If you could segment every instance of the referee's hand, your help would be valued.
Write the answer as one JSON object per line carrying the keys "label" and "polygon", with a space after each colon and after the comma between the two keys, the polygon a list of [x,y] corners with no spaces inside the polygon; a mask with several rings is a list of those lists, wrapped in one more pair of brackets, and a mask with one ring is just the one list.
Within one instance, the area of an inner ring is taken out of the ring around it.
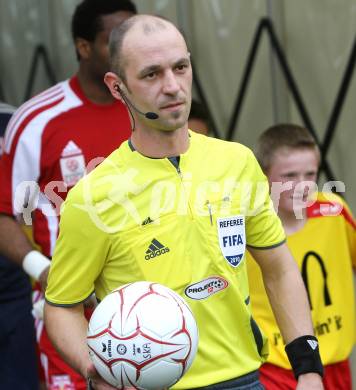
{"label": "referee's hand", "polygon": [[[87,370],[87,375],[88,385],[87,389],[90,390],[117,390],[117,388],[107,383],[98,373],[93,363],[90,363],[90,365]],[[132,388],[128,388],[128,387],[125,389],[134,389]]]}

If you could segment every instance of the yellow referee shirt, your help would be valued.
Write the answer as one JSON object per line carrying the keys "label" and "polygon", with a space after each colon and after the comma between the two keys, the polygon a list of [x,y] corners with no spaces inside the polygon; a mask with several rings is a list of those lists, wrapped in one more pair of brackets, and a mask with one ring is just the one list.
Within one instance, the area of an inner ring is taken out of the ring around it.
{"label": "yellow referee shirt", "polygon": [[190,145],[188,151],[180,156],[179,168],[167,159],[151,159],[142,155],[125,143],[71,190],[66,200],[61,218],[60,231],[51,267],[46,294],[47,302],[56,305],[72,305],[84,301],[94,290],[100,300],[113,289],[132,281],[147,280],[160,283],[173,289],[187,300],[196,318],[200,336],[198,352],[192,366],[185,376],[175,385],[174,389],[187,389],[204,386],[237,377],[258,369],[266,354],[265,340],[251,318],[245,254],[246,246],[266,248],[278,245],[285,239],[281,224],[273,209],[269,196],[268,184],[251,151],[242,145],[223,141],[190,132]]}
{"label": "yellow referee shirt", "polygon": [[[348,208],[341,198],[333,194],[325,195],[319,192],[316,202],[307,209],[307,221],[303,229],[287,237],[287,243],[299,267],[306,286],[311,308],[315,334],[318,338],[321,357],[324,365],[340,362],[346,359],[350,356],[355,341],[355,308],[352,266],[356,267],[356,224]],[[268,358],[268,362],[284,368],[291,369],[289,362],[285,353],[283,340],[275,320],[264,289],[261,272],[249,254],[247,259],[251,298],[252,312],[254,317],[270,341],[270,354]]]}

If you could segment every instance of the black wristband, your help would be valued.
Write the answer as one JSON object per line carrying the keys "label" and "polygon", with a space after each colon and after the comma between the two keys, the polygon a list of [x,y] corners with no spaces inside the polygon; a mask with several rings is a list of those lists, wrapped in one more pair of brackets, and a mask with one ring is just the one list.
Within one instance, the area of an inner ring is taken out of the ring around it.
{"label": "black wristband", "polygon": [[299,375],[309,373],[317,373],[321,376],[323,376],[323,368],[320,356],[318,342],[316,337],[308,335],[306,335],[297,338],[285,346],[285,350],[293,370],[294,375],[297,380]]}

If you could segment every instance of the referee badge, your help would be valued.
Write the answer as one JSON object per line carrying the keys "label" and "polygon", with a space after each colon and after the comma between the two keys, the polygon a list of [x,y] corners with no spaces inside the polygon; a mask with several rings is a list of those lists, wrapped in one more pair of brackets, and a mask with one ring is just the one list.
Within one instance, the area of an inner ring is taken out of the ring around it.
{"label": "referee badge", "polygon": [[217,218],[217,225],[219,241],[220,248],[223,255],[228,262],[231,266],[236,267],[240,264],[243,258],[245,251],[246,245],[245,224],[245,220],[243,215],[237,215],[233,216],[221,218]]}

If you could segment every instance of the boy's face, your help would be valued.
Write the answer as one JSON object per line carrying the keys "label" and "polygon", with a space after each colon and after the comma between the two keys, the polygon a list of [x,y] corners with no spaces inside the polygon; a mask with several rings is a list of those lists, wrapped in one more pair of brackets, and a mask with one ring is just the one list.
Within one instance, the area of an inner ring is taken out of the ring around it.
{"label": "boy's face", "polygon": [[315,150],[306,148],[300,149],[294,149],[286,147],[282,147],[275,152],[270,168],[266,172],[271,187],[271,195],[275,206],[279,214],[294,214],[295,216],[305,209],[311,190],[317,179],[319,160],[318,155]]}
{"label": "boy's face", "polygon": [[199,133],[204,135],[208,135],[209,131],[208,125],[207,124],[204,120],[197,118],[189,118],[188,121],[188,125],[189,129],[193,130],[194,132]]}

